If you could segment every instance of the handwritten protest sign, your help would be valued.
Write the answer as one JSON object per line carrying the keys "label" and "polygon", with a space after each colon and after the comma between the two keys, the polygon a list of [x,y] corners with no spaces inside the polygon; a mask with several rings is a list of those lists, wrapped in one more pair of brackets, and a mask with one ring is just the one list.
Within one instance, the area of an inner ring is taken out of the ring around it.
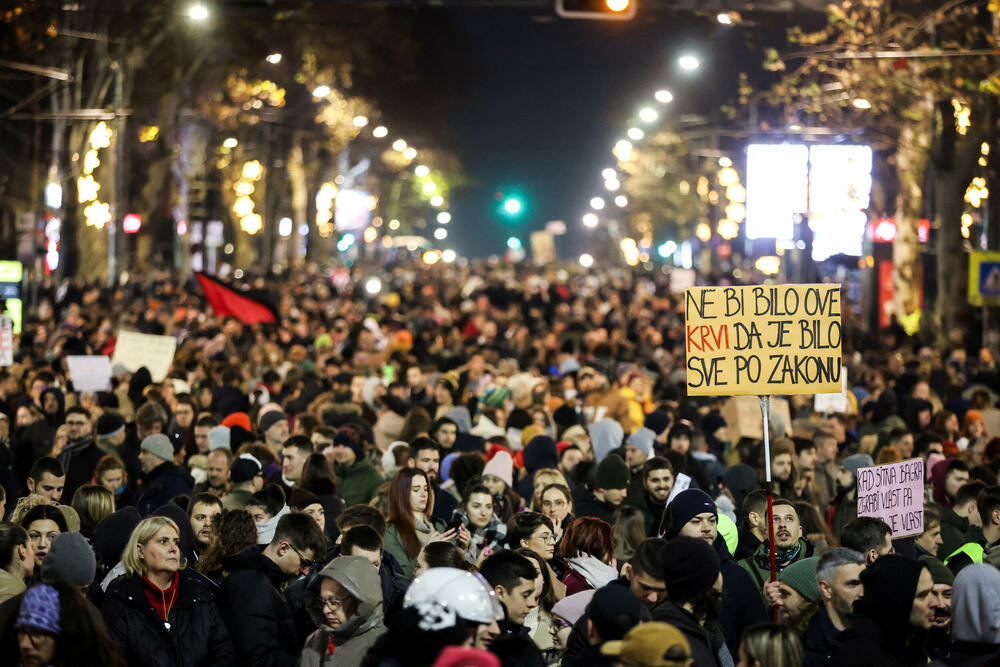
{"label": "handwritten protest sign", "polygon": [[850,402],[847,396],[848,387],[847,382],[847,370],[845,367],[841,372],[842,382],[842,390],[837,393],[817,393],[814,398],[814,411],[821,414],[835,413],[846,414],[850,411]]}
{"label": "handwritten protest sign", "polygon": [[689,395],[758,395],[834,393],[842,390],[841,325],[841,302],[840,285],[800,285],[716,287],[696,287],[687,289],[685,295],[687,370],[687,390]]}
{"label": "handwritten protest sign", "polygon": [[66,356],[66,363],[75,391],[106,391],[111,389],[112,370],[110,360],[107,356],[99,355],[79,355]]}
{"label": "handwritten protest sign", "polygon": [[13,342],[13,322],[11,318],[4,316],[0,318],[0,366],[9,366],[13,364],[14,343]]}
{"label": "handwritten protest sign", "polygon": [[166,376],[169,371],[176,348],[176,339],[170,336],[151,335],[127,331],[119,331],[115,348],[111,361],[112,365],[121,364],[130,372],[134,372],[144,366],[149,370],[153,382],[161,382]]}
{"label": "handwritten protest sign", "polygon": [[892,530],[892,539],[919,534],[924,531],[923,510],[924,461],[921,457],[878,466],[859,468],[857,480],[857,516],[868,516],[880,518],[887,523]]}

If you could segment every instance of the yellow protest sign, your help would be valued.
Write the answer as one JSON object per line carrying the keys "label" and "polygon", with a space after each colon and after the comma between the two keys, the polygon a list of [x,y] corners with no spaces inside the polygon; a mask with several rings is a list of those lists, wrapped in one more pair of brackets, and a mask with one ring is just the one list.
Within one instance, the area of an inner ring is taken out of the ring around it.
{"label": "yellow protest sign", "polygon": [[688,288],[685,294],[685,313],[687,389],[689,395],[759,395],[832,393],[841,391],[842,358],[841,353],[841,294],[839,285],[818,284],[814,285],[782,285]]}

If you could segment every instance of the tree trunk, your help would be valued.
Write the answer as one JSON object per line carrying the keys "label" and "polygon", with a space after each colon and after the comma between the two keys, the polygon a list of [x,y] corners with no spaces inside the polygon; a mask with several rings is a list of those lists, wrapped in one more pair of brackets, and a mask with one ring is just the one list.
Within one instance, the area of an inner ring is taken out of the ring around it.
{"label": "tree trunk", "polygon": [[931,139],[931,122],[933,111],[933,100],[925,98],[908,110],[904,117],[896,154],[896,166],[899,184],[896,200],[897,235],[893,245],[893,272],[894,294],[892,312],[898,320],[908,313],[919,307],[922,278],[921,252],[918,234],[919,223],[922,217],[923,179],[929,154]]}
{"label": "tree trunk", "polygon": [[289,154],[287,171],[291,190],[291,202],[293,225],[292,233],[286,245],[286,257],[287,267],[298,268],[302,266],[304,258],[298,252],[300,244],[304,241],[299,231],[301,225],[308,222],[308,212],[309,204],[308,187],[301,133],[295,132]]}

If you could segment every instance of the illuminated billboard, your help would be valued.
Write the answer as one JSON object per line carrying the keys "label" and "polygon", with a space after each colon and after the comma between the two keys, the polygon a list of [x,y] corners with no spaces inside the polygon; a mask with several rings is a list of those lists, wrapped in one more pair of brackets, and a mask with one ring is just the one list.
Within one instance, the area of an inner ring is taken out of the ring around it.
{"label": "illuminated billboard", "polygon": [[780,242],[794,240],[794,219],[796,214],[808,214],[809,224],[813,232],[813,259],[819,261],[836,254],[861,255],[871,188],[872,151],[869,146],[847,145],[757,144],[748,146],[746,222],[747,238],[773,238]]}

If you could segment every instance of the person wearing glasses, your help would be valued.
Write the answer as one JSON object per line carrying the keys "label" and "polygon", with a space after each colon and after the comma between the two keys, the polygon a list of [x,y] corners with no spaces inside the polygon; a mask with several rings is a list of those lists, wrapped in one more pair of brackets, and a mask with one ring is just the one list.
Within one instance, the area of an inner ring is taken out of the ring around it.
{"label": "person wearing glasses", "polygon": [[231,631],[236,651],[236,660],[232,663],[248,667],[263,666],[294,665],[305,639],[298,634],[291,609],[282,590],[288,581],[308,574],[316,558],[326,554],[326,543],[322,532],[314,519],[306,514],[292,513],[284,516],[278,522],[271,542],[265,545],[255,545],[223,560],[223,569],[231,573],[223,582],[218,596],[220,609]]}
{"label": "person wearing glasses", "polygon": [[91,417],[87,410],[79,406],[73,406],[67,410],[65,422],[67,441],[59,454],[58,458],[66,473],[66,480],[63,493],[64,498],[72,499],[77,489],[90,483],[97,465],[104,453],[97,445],[93,435],[93,427]]}
{"label": "person wearing glasses", "polygon": [[532,551],[544,561],[546,568],[545,574],[553,592],[554,600],[558,601],[566,595],[566,587],[561,580],[561,575],[565,573],[566,566],[557,549],[557,539],[554,525],[547,515],[537,512],[524,512],[513,516],[508,526],[507,543],[509,548],[514,549],[524,548]]}
{"label": "person wearing glasses", "polygon": [[306,607],[318,629],[308,637],[298,663],[298,667],[353,667],[360,664],[368,651],[386,630],[383,620],[383,599],[378,571],[366,557],[345,555],[333,559],[309,585]]}
{"label": "person wearing glasses", "polygon": [[152,516],[140,522],[132,532],[122,558],[126,574],[113,581],[108,588],[101,609],[109,634],[119,648],[126,664],[154,667],[179,667],[189,665],[230,664],[234,656],[233,643],[213,598],[210,586],[200,575],[187,573],[180,545],[180,529],[172,519],[162,516]]}

